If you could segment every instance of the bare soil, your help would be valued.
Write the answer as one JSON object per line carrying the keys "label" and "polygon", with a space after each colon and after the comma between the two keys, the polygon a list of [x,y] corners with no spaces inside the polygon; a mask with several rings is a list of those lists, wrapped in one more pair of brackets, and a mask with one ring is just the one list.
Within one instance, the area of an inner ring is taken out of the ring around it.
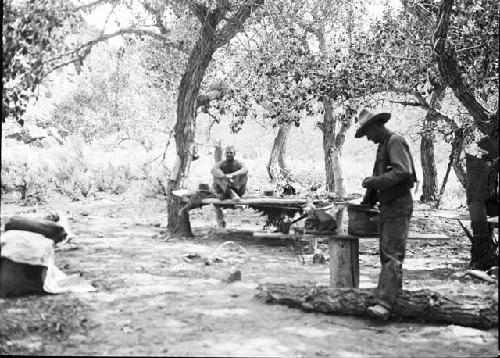
{"label": "bare soil", "polygon": [[[415,356],[463,357],[498,356],[498,329],[482,330],[461,326],[391,321],[385,325],[378,325],[365,318],[311,313],[276,305],[269,305],[255,298],[257,284],[267,282],[284,282],[295,283],[307,281],[329,285],[329,265],[312,263],[312,255],[304,255],[305,265],[300,261],[291,241],[252,239],[251,230],[261,230],[265,220],[252,210],[226,210],[227,229],[222,230],[215,228],[213,208],[205,207],[191,211],[191,221],[195,237],[190,239],[170,239],[164,235],[165,203],[161,201],[135,202],[105,199],[82,202],[64,202],[28,207],[6,204],[2,205],[2,219],[13,214],[43,215],[47,210],[60,209],[68,212],[76,237],[73,248],[56,252],[56,266],[68,274],[79,273],[97,288],[96,292],[81,294],[37,295],[15,298],[0,299],[0,354],[61,355],[149,355],[188,356],[390,356],[400,357]],[[448,291],[473,291],[487,295],[497,294],[498,285],[486,283],[464,275],[469,259],[469,243],[461,228],[452,220],[435,218],[432,211],[417,208],[412,223],[413,230],[446,233],[452,237],[449,241],[409,242],[404,268],[404,288],[428,288],[444,293]],[[377,242],[368,240],[360,243],[361,287],[376,287],[379,266]],[[227,276],[238,269],[242,280],[226,283]],[[206,257],[218,258],[205,265]],[[319,247],[326,251],[326,244]]]}

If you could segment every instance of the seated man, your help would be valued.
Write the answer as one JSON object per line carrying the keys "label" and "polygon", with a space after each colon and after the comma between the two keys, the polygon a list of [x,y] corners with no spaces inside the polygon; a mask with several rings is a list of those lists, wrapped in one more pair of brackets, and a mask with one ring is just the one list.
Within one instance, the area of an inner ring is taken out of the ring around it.
{"label": "seated man", "polygon": [[234,159],[235,154],[235,150],[233,146],[228,146],[225,151],[226,159],[216,163],[211,172],[213,176],[213,186],[216,193],[221,199],[226,199],[230,198],[239,199],[245,193],[248,176],[248,170],[244,164],[239,161]]}

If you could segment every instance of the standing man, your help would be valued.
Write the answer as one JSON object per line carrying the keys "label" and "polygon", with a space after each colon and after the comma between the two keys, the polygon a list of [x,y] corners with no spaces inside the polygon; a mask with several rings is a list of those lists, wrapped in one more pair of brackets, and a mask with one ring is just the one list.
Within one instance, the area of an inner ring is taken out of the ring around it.
{"label": "standing man", "polygon": [[213,186],[216,193],[221,199],[227,199],[229,198],[238,199],[243,196],[246,190],[246,185],[248,178],[248,170],[242,162],[234,159],[235,155],[235,150],[233,146],[228,146],[225,151],[225,155],[226,159],[216,163],[211,172],[213,176]]}
{"label": "standing man", "polygon": [[379,203],[380,213],[380,221],[379,225],[381,270],[377,290],[377,303],[367,309],[369,316],[386,321],[389,317],[392,306],[398,293],[402,291],[402,264],[405,254],[406,242],[408,235],[410,218],[413,212],[413,199],[411,193],[411,189],[416,181],[416,175],[413,160],[408,145],[404,138],[386,128],[385,124],[391,117],[391,113],[372,113],[363,108],[359,116],[359,127],[355,134],[356,139],[366,135],[367,139],[378,144],[377,154],[372,176],[364,179],[361,185],[367,189],[362,204],[373,206]]}

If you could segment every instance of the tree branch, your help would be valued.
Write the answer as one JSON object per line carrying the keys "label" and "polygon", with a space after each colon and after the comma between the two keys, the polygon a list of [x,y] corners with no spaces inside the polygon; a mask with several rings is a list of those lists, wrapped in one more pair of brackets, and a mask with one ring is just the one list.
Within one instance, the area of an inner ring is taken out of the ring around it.
{"label": "tree branch", "polygon": [[436,23],[436,20],[433,15],[420,4],[415,2],[414,0],[401,0],[403,7],[410,13],[415,16],[426,26],[430,29],[433,29]]}
{"label": "tree branch", "polygon": [[90,3],[77,6],[72,9],[75,11],[88,10],[96,6],[106,3],[114,3],[115,5],[118,3],[108,0],[97,0],[95,1]]}
{"label": "tree branch", "polygon": [[208,8],[205,6],[195,2],[191,1],[190,1],[188,5],[189,8],[202,24],[204,23],[206,18],[208,15]]}
{"label": "tree branch", "polygon": [[354,49],[350,49],[353,50],[351,51],[359,55],[368,56],[374,56],[383,57],[400,59],[412,61],[422,61],[422,59],[410,57],[400,56],[396,55],[392,55],[376,53],[370,53],[362,52]]}
{"label": "tree branch", "polygon": [[215,43],[215,47],[218,48],[224,45],[230,41],[237,33],[243,30],[243,26],[246,19],[250,16],[253,11],[255,7],[261,6],[264,2],[264,0],[247,0],[244,4],[240,5],[235,13],[228,19],[226,23],[220,31],[216,35]]}
{"label": "tree branch", "polygon": [[450,18],[453,4],[453,0],[443,0],[440,9],[440,17],[437,28],[434,34],[434,50],[441,76],[453,90],[456,96],[468,111],[473,118],[479,130],[486,134],[491,134],[495,124],[492,120],[494,116],[489,112],[485,104],[478,98],[473,93],[472,89],[467,85],[459,71],[458,64],[455,51],[452,44],[447,40]]}
{"label": "tree branch", "polygon": [[[157,38],[166,42],[170,46],[184,53],[188,53],[187,49],[185,48],[184,43],[178,43],[171,41],[170,37],[153,31],[144,29],[139,29],[130,27],[128,28],[124,28],[108,34],[102,34],[97,38],[89,41],[69,51],[54,57],[48,59],[43,62],[42,65],[45,65],[49,63],[63,58],[74,54],[78,52],[83,49],[86,49],[85,52],[100,42],[105,41],[114,37],[128,34],[141,35],[145,35]],[[79,59],[83,56],[78,56]],[[75,61],[71,61],[70,63]]]}
{"label": "tree branch", "polygon": [[183,44],[174,41],[168,36],[164,34],[158,33],[151,30],[130,27],[128,28],[124,28],[108,34],[104,34],[98,38],[90,41],[84,46],[92,46],[100,42],[105,41],[109,39],[114,37],[128,34],[141,35],[145,35],[153,37],[165,41],[167,45],[180,51],[186,53],[188,53],[187,49],[185,48]]}
{"label": "tree branch", "polygon": [[317,126],[323,133],[325,130],[325,126],[323,122],[317,122],[316,124],[316,128]]}
{"label": "tree branch", "polygon": [[421,102],[407,101],[389,101],[392,103],[400,104],[404,106],[408,106],[423,107],[423,106]]}
{"label": "tree branch", "polygon": [[156,9],[150,4],[144,1],[141,1],[141,3],[146,10],[154,17],[156,24],[156,25],[160,31],[161,34],[166,35],[171,33],[171,32],[165,25],[162,18],[162,14],[161,10],[157,9]]}

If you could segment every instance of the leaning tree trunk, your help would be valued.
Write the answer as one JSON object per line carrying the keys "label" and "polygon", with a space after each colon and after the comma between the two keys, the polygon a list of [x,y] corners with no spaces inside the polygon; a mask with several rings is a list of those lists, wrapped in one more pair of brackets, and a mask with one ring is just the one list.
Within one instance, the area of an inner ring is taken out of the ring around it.
{"label": "leaning tree trunk", "polygon": [[[203,77],[216,49],[228,43],[237,33],[241,31],[246,20],[256,8],[263,4],[264,0],[250,0],[233,7],[226,2],[216,2],[216,8],[211,10],[206,6],[197,2],[188,2],[189,9],[200,20],[200,35],[190,54],[185,70],[180,83],[177,104],[177,121],[175,127],[175,134],[177,153],[176,165],[171,173],[167,191],[169,197],[168,208],[168,230],[171,235],[186,236],[192,236],[191,228],[189,220],[188,211],[180,211],[183,205],[180,198],[172,195],[172,191],[180,188],[184,177],[187,174],[194,148],[195,124],[197,101]],[[223,26],[218,26],[223,19]]]}
{"label": "leaning tree trunk", "polygon": [[294,180],[288,167],[287,166],[284,158],[286,153],[286,147],[289,134],[291,130],[291,123],[284,123],[280,125],[277,135],[274,140],[274,143],[266,169],[271,180],[277,182],[284,180],[288,181],[292,181]]}
{"label": "leaning tree trunk", "polygon": [[167,190],[170,199],[168,209],[168,224],[167,228],[172,235],[192,237],[188,211],[183,211],[179,215],[179,211],[183,205],[180,198],[175,196],[171,195],[172,191],[179,189],[189,166],[194,142],[195,130],[196,102],[203,77],[215,50],[214,41],[214,31],[210,28],[204,28],[200,38],[197,42],[190,55],[187,66],[180,83],[177,105],[177,122],[175,128],[175,135],[177,151],[177,159],[175,167],[172,172]]}
{"label": "leaning tree trunk", "polygon": [[[496,150],[498,154],[499,109],[497,105],[496,113],[490,112],[483,100],[475,95],[474,89],[470,87],[464,77],[458,62],[456,52],[453,45],[448,39],[448,33],[454,0],[442,0],[439,11],[438,25],[434,33],[434,49],[435,57],[441,76],[453,90],[455,95],[473,118],[476,128],[486,135],[487,140],[495,138]],[[466,160],[467,171],[466,189],[472,228],[474,232],[471,250],[471,266],[483,269],[487,269],[493,265],[498,265],[498,257],[496,248],[493,243],[492,230],[488,227],[486,204],[483,198],[486,194],[483,188],[488,186],[488,175],[483,174],[488,170],[483,166],[487,165],[486,161],[467,155]]]}

